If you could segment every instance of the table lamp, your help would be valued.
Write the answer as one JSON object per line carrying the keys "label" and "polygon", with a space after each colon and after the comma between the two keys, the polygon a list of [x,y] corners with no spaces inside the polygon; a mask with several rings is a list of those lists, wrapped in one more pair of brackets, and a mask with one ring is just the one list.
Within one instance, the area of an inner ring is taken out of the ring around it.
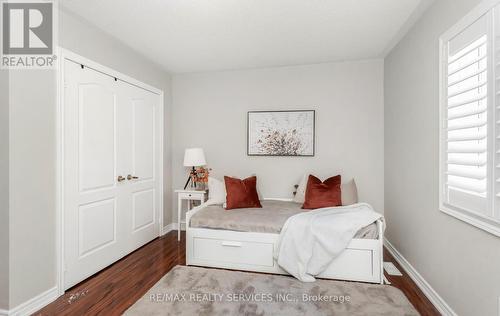
{"label": "table lamp", "polygon": [[184,166],[186,167],[190,167],[192,168],[189,175],[185,185],[184,189],[186,189],[190,181],[192,182],[192,186],[196,188],[196,182],[192,181],[192,177],[196,176],[196,169],[195,167],[205,166],[206,162],[204,152],[202,148],[189,148],[185,150],[184,159]]}

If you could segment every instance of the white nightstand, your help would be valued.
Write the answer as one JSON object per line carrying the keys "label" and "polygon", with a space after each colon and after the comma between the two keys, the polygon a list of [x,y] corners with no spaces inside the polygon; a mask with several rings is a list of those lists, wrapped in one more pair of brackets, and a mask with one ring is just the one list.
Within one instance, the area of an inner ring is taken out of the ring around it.
{"label": "white nightstand", "polygon": [[180,240],[181,223],[185,223],[185,221],[182,221],[182,216],[181,218],[182,210],[182,201],[187,199],[188,203],[188,209],[189,211],[192,207],[192,201],[199,201],[202,203],[206,201],[207,195],[207,191],[205,190],[174,190],[177,194],[178,198],[178,240]]}

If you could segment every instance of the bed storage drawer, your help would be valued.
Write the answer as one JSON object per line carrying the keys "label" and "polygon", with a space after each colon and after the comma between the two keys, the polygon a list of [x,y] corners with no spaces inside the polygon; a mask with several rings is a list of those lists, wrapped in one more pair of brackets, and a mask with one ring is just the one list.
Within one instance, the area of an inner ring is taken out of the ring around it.
{"label": "bed storage drawer", "polygon": [[379,282],[381,269],[380,264],[380,258],[378,253],[371,249],[347,248],[340,256],[335,259],[323,273],[318,277],[338,279],[344,279],[356,281],[362,281]]}
{"label": "bed storage drawer", "polygon": [[273,243],[268,243],[218,239],[193,237],[193,256],[195,260],[225,262],[229,264],[240,264],[266,266],[272,267],[274,263],[273,260]]}

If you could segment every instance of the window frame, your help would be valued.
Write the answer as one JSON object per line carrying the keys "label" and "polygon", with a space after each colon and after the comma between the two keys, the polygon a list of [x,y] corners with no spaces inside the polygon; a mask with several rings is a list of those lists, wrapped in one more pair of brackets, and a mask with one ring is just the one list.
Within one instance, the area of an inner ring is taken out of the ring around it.
{"label": "window frame", "polygon": [[[500,212],[498,209],[500,205],[500,199],[497,201],[498,205],[496,210],[495,205],[496,194],[495,187],[500,188],[500,183],[496,184],[495,165],[489,162],[492,168],[488,167],[488,195],[487,202],[493,211],[494,217],[489,216],[451,206],[444,202],[446,196],[445,175],[447,156],[447,133],[445,129],[447,122],[448,98],[448,42],[465,29],[485,15],[490,14],[489,31],[487,41],[487,63],[488,81],[487,85],[488,123],[488,133],[492,132],[493,138],[492,142],[488,136],[488,148],[487,155],[488,159],[492,159],[493,163],[499,163],[499,161],[495,161],[495,151],[500,150],[500,146],[496,146],[495,139],[498,133],[495,129],[495,120],[499,120],[494,115],[497,109],[497,101],[496,94],[497,88],[500,92],[500,86],[496,88],[495,46],[494,37],[500,34],[495,34],[494,19],[500,19],[500,16],[495,16],[494,8],[500,4],[500,0],[485,0],[455,24],[439,38],[439,210],[442,212],[483,230],[496,236],[500,237]],[[500,42],[495,45],[500,47]],[[492,116],[492,122],[490,119],[490,113]],[[498,62],[500,65],[500,56]]]}

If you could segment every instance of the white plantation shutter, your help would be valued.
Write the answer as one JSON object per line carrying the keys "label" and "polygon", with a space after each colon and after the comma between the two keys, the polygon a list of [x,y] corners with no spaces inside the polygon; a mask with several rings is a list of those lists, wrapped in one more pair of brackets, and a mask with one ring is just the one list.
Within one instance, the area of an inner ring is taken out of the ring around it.
{"label": "white plantation shutter", "polygon": [[441,176],[443,180],[444,202],[447,206],[476,214],[487,215],[492,209],[489,200],[491,160],[491,156],[489,152],[491,119],[489,115],[492,105],[488,92],[490,86],[489,33],[488,25],[491,21],[488,15],[484,15],[473,23],[458,32],[446,42],[445,57],[446,62],[444,66],[445,78],[443,113],[445,121],[443,125],[442,137],[443,155],[443,172]]}
{"label": "white plantation shutter", "polygon": [[487,65],[487,36],[483,35],[448,58],[447,79],[448,83],[447,96],[447,159],[446,184],[449,190],[456,190],[468,194],[474,194],[486,198],[487,188],[487,112],[488,108],[487,91],[488,76]]}
{"label": "white plantation shutter", "polygon": [[440,209],[445,212],[469,223],[500,236],[500,175],[500,155],[500,7],[494,7],[478,13],[475,19],[468,17],[453,27],[441,37],[442,54],[441,59],[441,128],[440,149],[441,153],[440,196]]}

